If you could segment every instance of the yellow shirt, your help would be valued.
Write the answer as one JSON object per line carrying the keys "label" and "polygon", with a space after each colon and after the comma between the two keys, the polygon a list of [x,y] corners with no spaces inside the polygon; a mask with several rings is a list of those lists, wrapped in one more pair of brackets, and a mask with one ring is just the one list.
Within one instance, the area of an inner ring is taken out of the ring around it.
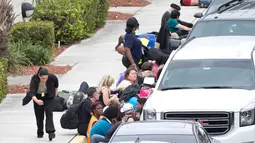
{"label": "yellow shirt", "polygon": [[93,126],[98,120],[94,115],[92,115],[90,121],[88,125],[87,134],[87,143],[90,143],[90,133],[91,129]]}

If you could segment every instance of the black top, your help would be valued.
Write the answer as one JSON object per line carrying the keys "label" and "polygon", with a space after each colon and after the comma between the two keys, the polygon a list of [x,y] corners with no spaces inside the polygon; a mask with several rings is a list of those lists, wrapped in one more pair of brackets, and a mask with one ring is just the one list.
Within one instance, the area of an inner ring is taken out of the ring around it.
{"label": "black top", "polygon": [[[53,74],[49,74],[48,77],[48,79],[46,83],[47,93],[46,95],[45,93],[44,99],[53,99],[56,95],[56,87],[57,89],[59,85],[58,78]],[[37,94],[38,87],[40,82],[39,76],[36,74],[32,76],[30,83],[30,93],[34,96],[38,95]]]}
{"label": "black top", "polygon": [[85,99],[84,99],[81,104],[81,106],[78,110],[78,133],[81,135],[86,135],[87,130],[89,122],[91,118],[91,107],[93,103],[89,97]]}

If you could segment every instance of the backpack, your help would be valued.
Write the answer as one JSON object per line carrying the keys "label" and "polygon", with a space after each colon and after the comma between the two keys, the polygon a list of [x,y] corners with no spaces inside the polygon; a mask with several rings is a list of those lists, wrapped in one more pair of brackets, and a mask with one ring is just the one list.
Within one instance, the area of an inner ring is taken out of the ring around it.
{"label": "backpack", "polygon": [[65,129],[77,129],[78,117],[78,112],[80,108],[84,102],[80,102],[80,103],[70,105],[70,106],[66,112],[61,116],[60,123],[62,128]]}

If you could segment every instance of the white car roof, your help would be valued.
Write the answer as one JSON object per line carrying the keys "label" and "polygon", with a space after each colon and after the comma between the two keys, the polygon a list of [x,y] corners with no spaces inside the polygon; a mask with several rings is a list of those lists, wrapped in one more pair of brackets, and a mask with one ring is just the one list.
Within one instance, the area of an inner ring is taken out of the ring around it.
{"label": "white car roof", "polygon": [[251,52],[253,49],[255,45],[255,36],[219,36],[215,37],[208,37],[196,38],[192,40],[189,42],[177,52],[173,59],[174,60],[198,59],[251,59]]}

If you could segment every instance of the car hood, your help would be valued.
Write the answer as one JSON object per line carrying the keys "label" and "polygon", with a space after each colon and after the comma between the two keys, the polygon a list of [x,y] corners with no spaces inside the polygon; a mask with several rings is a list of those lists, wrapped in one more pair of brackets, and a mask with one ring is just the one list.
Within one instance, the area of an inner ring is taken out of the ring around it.
{"label": "car hood", "polygon": [[149,106],[148,108],[154,108],[157,112],[172,111],[238,111],[250,103],[254,102],[255,92],[254,90],[231,89],[216,89],[218,90],[212,89],[181,89],[179,90],[171,90],[163,91],[155,90],[149,98],[146,104],[145,109]]}

